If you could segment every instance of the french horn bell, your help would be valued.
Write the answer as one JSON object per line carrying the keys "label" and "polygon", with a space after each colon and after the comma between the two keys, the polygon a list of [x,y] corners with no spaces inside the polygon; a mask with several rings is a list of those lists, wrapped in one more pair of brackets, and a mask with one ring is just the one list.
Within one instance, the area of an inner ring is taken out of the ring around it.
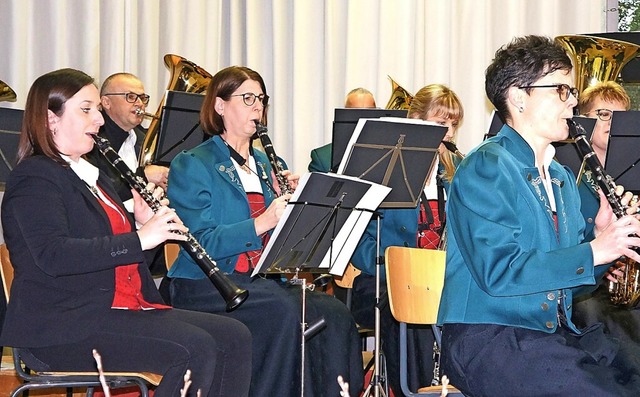
{"label": "french horn bell", "polygon": [[[166,91],[177,91],[195,93],[203,93],[207,88],[212,78],[211,74],[201,67],[183,57],[172,54],[165,54],[164,59],[165,65],[170,72],[170,79]],[[149,128],[145,136],[140,153],[140,157],[139,161],[140,165],[149,164],[155,162],[161,118],[165,100],[164,95],[155,114],[155,115],[144,114],[144,116],[152,118]]]}
{"label": "french horn bell", "polygon": [[17,98],[17,96],[15,92],[5,83],[1,80],[0,81],[0,102],[6,101],[9,102],[15,102]]}
{"label": "french horn bell", "polygon": [[414,96],[401,86],[392,78],[388,76],[392,85],[392,92],[390,98],[387,103],[384,109],[401,110],[409,110],[411,102]]}

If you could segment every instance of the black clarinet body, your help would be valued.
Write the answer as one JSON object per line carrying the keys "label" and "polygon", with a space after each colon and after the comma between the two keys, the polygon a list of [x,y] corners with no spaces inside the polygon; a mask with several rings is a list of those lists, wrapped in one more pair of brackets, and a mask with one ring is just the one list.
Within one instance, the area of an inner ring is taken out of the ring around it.
{"label": "black clarinet body", "polygon": [[[187,241],[177,241],[186,251],[212,282],[226,302],[226,310],[229,312],[237,308],[245,301],[248,296],[248,291],[241,289],[237,286],[218,268],[216,263],[208,254],[205,250],[190,232],[176,232],[187,237]],[[125,164],[123,160],[111,146],[108,140],[95,134],[91,135],[96,143],[97,147],[110,164],[112,164],[130,186],[137,191],[154,212],[160,209],[161,205],[160,200],[153,196],[151,192],[146,189],[146,181],[141,177],[137,175]]]}
{"label": "black clarinet body", "polygon": [[276,154],[271,141],[268,135],[268,129],[256,120],[254,120],[256,127],[256,133],[259,138],[275,174],[275,176],[281,191],[281,195],[286,194],[292,194],[294,190],[291,187],[286,177],[281,172],[285,170],[282,163],[278,158]]}
{"label": "black clarinet body", "polygon": [[[615,192],[615,183],[612,177],[607,174],[602,164],[593,150],[591,143],[587,140],[584,128],[573,120],[568,119],[569,133],[573,139],[581,156],[582,156],[586,166],[591,170],[593,177],[605,196],[612,208],[614,214],[618,219],[626,214],[626,209],[622,204],[619,197]],[[624,306],[631,308],[635,307],[640,300],[640,264],[630,258],[624,257],[618,261],[624,264],[624,270],[622,276],[617,276],[618,282],[609,281],[609,288],[610,298],[613,304]]]}

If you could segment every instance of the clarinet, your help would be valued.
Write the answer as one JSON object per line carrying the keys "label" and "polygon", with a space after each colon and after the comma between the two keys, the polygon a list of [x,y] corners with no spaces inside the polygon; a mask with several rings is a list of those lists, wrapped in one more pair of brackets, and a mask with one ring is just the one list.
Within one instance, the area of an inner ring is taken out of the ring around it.
{"label": "clarinet", "polygon": [[[586,165],[591,171],[597,184],[604,194],[611,207],[616,218],[620,218],[626,214],[626,210],[615,192],[615,183],[612,177],[606,173],[603,166],[595,153],[589,141],[587,140],[585,131],[582,126],[571,119],[567,119],[567,123],[569,127],[569,135],[574,139],[576,146]],[[622,276],[618,276],[618,282],[609,282],[610,300],[617,305],[623,305],[630,308],[636,306],[640,299],[640,292],[638,283],[639,269],[639,263],[629,258],[623,257],[619,261],[624,263],[625,270]]]}
{"label": "clarinet", "polygon": [[567,119],[567,123],[569,127],[569,133],[572,139],[574,139],[576,146],[586,165],[591,171],[598,185],[605,195],[613,210],[614,215],[619,218],[625,215],[625,208],[620,202],[618,197],[615,192],[615,183],[612,177],[606,173],[603,166],[597,156],[594,152],[591,144],[586,137],[586,133],[583,127],[571,119]]}
{"label": "clarinet", "polygon": [[[226,310],[229,312],[235,309],[243,303],[248,296],[248,291],[241,289],[237,286],[218,268],[216,263],[207,253],[204,249],[190,232],[176,232],[176,233],[187,236],[187,240],[178,242],[213,283],[226,302]],[[158,211],[161,206],[160,200],[153,196],[151,192],[146,189],[146,183],[145,179],[135,174],[124,162],[111,146],[108,140],[95,134],[91,134],[99,150],[109,163],[119,172],[122,177],[130,186],[137,191],[154,212]]]}
{"label": "clarinet", "polygon": [[291,187],[286,177],[281,172],[285,170],[282,163],[277,157],[271,141],[267,133],[268,129],[258,121],[254,120],[256,127],[256,133],[260,140],[271,165],[274,171],[276,179],[281,191],[281,195],[286,194],[292,194],[294,190]]}

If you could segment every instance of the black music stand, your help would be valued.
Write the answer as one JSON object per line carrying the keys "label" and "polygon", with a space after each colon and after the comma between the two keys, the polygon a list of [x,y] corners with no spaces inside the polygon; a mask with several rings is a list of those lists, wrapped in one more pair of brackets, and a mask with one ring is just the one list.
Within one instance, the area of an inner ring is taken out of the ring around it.
{"label": "black music stand", "polygon": [[380,119],[360,119],[337,173],[360,178],[392,188],[391,192],[385,199],[379,208],[413,208],[417,206],[422,192],[436,166],[438,148],[447,131],[447,127],[420,120],[403,118],[384,118]]}
{"label": "black music stand", "polygon": [[[583,163],[583,158],[575,144],[574,139],[567,139],[562,141],[552,143],[556,150],[555,158],[557,162],[570,168],[576,177],[576,181],[580,174]],[[598,119],[581,116],[573,116],[573,120],[584,128],[586,133],[586,138],[590,141],[592,137],[594,127],[597,120]]]}
{"label": "black music stand", "polygon": [[626,191],[630,191],[636,194],[640,194],[640,149],[640,131],[638,128],[640,121],[640,111],[614,111],[612,117],[605,166],[606,172],[613,178],[616,183],[624,186]]}
{"label": "black music stand", "polygon": [[364,118],[369,119],[387,117],[391,117],[406,118],[408,110],[392,109],[364,108],[336,108],[334,112],[334,119],[332,131],[332,136],[331,171],[336,172],[346,150],[350,140],[359,120]]}
{"label": "black music stand", "polygon": [[200,94],[169,90],[166,94],[161,117],[160,130],[158,136],[157,153],[153,163],[168,166],[173,158],[182,151],[190,149],[198,145],[204,141],[207,136],[201,128],[199,117],[204,95]]}
{"label": "black music stand", "polygon": [[2,190],[10,172],[15,167],[17,151],[24,110],[8,108],[0,108],[0,182],[2,185]]}
{"label": "black music stand", "polygon": [[304,278],[298,278],[298,273],[302,271],[314,273],[329,273],[340,276],[344,273],[350,259],[374,211],[389,192],[389,188],[342,175],[319,173],[308,173],[302,176],[297,187],[269,241],[252,275],[263,273],[295,273],[292,284],[301,286],[302,303],[301,326],[301,397],[304,393],[305,341],[317,333],[324,325],[323,317],[313,324],[306,324],[306,291],[309,287]]}
{"label": "black music stand", "polygon": [[[447,127],[420,120],[403,118],[384,118],[380,119],[363,119],[359,121],[340,166],[338,173],[354,176],[387,186],[392,190],[379,207],[383,208],[416,208],[422,192],[436,166],[438,148],[448,129]],[[376,256],[375,321],[374,373],[369,384],[362,397],[368,397],[372,391],[376,397],[381,394],[385,395],[380,369],[381,354],[380,345],[380,308],[381,304],[380,287],[381,260],[380,249],[380,216],[377,216]]]}

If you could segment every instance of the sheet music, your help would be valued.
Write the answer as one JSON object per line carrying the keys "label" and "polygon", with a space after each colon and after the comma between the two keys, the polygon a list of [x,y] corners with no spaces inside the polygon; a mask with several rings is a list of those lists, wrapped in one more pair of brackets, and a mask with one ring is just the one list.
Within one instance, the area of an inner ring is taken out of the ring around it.
{"label": "sheet music", "polygon": [[[257,266],[251,276],[266,272],[273,265],[273,261],[289,254],[289,249],[282,251],[282,246],[291,247],[292,241],[295,246],[297,241],[309,244],[304,235],[289,235],[293,224],[298,221],[295,217],[299,215],[300,206],[314,207],[314,203],[309,200],[304,199],[306,191],[318,187],[318,183],[314,188],[314,179],[321,180],[325,184],[329,182],[351,181],[366,191],[349,210],[348,216],[335,235],[331,233],[325,237],[334,238],[330,244],[325,242],[330,247],[319,253],[322,258],[317,268],[327,270],[322,272],[340,276],[344,273],[351,257],[375,210],[389,193],[391,188],[349,176],[326,173],[307,173],[300,178],[299,183],[285,211],[273,232]],[[323,209],[317,211],[326,213],[328,209],[326,204]],[[314,220],[321,223],[321,219]],[[297,263],[297,265],[304,265],[304,263]],[[312,266],[316,266],[315,260]]]}

